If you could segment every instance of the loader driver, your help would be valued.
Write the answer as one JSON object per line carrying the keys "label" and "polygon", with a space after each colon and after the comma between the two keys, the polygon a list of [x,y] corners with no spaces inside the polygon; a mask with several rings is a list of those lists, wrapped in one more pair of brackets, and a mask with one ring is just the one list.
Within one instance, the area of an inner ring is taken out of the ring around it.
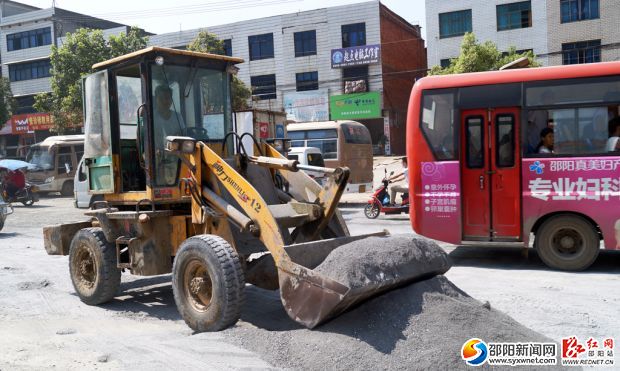
{"label": "loader driver", "polygon": [[158,185],[173,185],[176,179],[179,158],[165,152],[166,136],[178,136],[182,135],[185,125],[182,115],[177,112],[173,104],[172,93],[172,89],[166,85],[158,85],[155,91],[154,128],[155,138],[154,138],[156,154],[156,180]]}
{"label": "loader driver", "polygon": [[407,158],[403,156],[402,161],[401,159],[402,163],[403,171],[393,176],[388,179],[390,182],[394,182],[403,181],[403,183],[399,185],[393,185],[390,190],[390,202],[392,205],[396,204],[396,197],[397,193],[405,193],[409,192],[408,169]]}

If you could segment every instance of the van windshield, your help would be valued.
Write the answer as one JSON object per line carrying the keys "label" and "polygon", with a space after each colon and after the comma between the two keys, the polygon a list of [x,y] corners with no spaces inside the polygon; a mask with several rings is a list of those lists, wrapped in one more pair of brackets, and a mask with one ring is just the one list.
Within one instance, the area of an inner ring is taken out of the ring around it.
{"label": "van windshield", "polygon": [[26,157],[26,161],[36,166],[36,169],[30,171],[35,171],[50,170],[54,168],[54,155],[53,150],[46,146],[32,146]]}

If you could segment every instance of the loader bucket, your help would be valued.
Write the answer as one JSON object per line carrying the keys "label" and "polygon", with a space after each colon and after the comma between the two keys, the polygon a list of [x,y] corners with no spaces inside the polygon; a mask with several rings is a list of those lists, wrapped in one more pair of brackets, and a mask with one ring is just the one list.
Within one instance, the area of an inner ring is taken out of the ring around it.
{"label": "loader bucket", "polygon": [[293,320],[309,328],[313,328],[369,298],[419,280],[445,273],[450,267],[448,256],[437,244],[423,238],[411,235],[391,236],[382,233],[373,235],[345,237],[291,245],[284,248],[292,260],[278,267],[281,300],[286,311]]}

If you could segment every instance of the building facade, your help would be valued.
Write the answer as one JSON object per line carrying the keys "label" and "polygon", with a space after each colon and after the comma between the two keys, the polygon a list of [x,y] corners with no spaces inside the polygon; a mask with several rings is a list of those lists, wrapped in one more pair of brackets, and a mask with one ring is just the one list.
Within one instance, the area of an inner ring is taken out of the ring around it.
{"label": "building facade", "polygon": [[532,50],[542,65],[556,65],[620,60],[620,7],[617,0],[543,0],[537,1],[499,0],[466,0],[454,1],[426,0],[428,59],[429,66],[449,64],[450,59],[458,56],[463,34],[472,31],[480,41],[493,41],[501,51],[506,51],[512,46],[521,51]]}
{"label": "building facade", "polygon": [[12,1],[1,0],[0,5],[0,48],[1,74],[10,80],[13,94],[17,102],[17,112],[0,130],[0,155],[16,157],[26,154],[19,150],[49,135],[51,124],[50,114],[37,113],[33,107],[35,95],[50,91],[50,57],[52,45],[59,45],[66,34],[81,28],[105,29],[107,33],[127,32],[127,26],[54,7],[54,8],[41,9]]}
{"label": "building facade", "polygon": [[[408,98],[415,79],[424,75],[426,70],[426,53],[419,26],[413,26],[376,0],[363,3],[319,9],[252,20],[211,27],[206,30],[225,41],[227,53],[245,60],[239,67],[238,77],[252,90],[252,107],[287,112],[290,121],[319,121],[348,118],[364,123],[369,129],[378,153],[402,154],[405,150],[405,123]],[[184,48],[194,39],[200,29],[150,36],[150,45]],[[360,100],[376,105],[366,113],[354,110],[342,111],[333,105]]]}
{"label": "building facade", "polygon": [[548,51],[547,30],[547,8],[546,1],[485,0],[460,0],[456,1],[426,0],[427,43],[428,51],[428,66],[449,64],[449,59],[458,57],[463,36],[467,32],[473,32],[479,41],[493,41],[501,51],[508,51],[510,47],[514,47],[518,50],[531,50],[539,56],[539,60],[544,66],[548,63],[546,55]]}
{"label": "building facade", "polygon": [[600,62],[620,60],[620,2],[613,0],[571,0],[569,1],[547,1],[548,27],[549,64],[553,65]]}

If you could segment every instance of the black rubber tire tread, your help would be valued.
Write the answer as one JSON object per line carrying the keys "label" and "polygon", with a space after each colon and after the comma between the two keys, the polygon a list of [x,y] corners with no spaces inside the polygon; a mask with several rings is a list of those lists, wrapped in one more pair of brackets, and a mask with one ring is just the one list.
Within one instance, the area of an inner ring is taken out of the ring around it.
{"label": "black rubber tire tread", "polygon": [[[240,317],[244,301],[245,279],[240,259],[237,253],[225,239],[215,235],[198,235],[185,240],[181,245],[175,258],[172,273],[172,285],[174,297],[178,310],[188,326],[197,332],[210,332],[223,330],[235,324]],[[188,301],[183,284],[183,274],[188,262],[193,259],[199,259],[210,269],[213,291],[210,304],[206,311],[202,312],[195,310]]]}
{"label": "black rubber tire tread", "polygon": [[24,206],[28,207],[32,206],[35,202],[35,201],[32,196],[33,195],[29,195],[29,199],[25,201],[21,201],[21,202]]}
{"label": "black rubber tire tread", "polygon": [[73,196],[74,192],[74,184],[73,180],[68,180],[63,183],[63,184],[60,192],[62,196],[68,197],[69,196]]}
{"label": "black rubber tire tread", "polygon": [[[600,249],[600,240],[597,232],[592,224],[583,218],[575,215],[559,215],[546,220],[539,229],[536,235],[534,245],[539,256],[546,265],[554,269],[570,271],[581,271],[586,269],[593,264],[598,256]],[[564,228],[569,227],[579,232],[584,240],[585,244],[584,250],[577,257],[570,259],[564,258],[555,252],[550,242],[555,231],[562,227]]]}
{"label": "black rubber tire tread", "polygon": [[[118,293],[121,280],[121,271],[117,266],[117,262],[116,249],[114,245],[106,241],[105,236],[101,228],[92,227],[82,229],[76,233],[71,243],[69,257],[69,266],[72,283],[81,301],[89,305],[98,305],[109,301]],[[94,255],[97,266],[96,279],[92,292],[88,292],[77,287],[72,264],[79,243],[87,243],[92,250],[91,251]]]}

